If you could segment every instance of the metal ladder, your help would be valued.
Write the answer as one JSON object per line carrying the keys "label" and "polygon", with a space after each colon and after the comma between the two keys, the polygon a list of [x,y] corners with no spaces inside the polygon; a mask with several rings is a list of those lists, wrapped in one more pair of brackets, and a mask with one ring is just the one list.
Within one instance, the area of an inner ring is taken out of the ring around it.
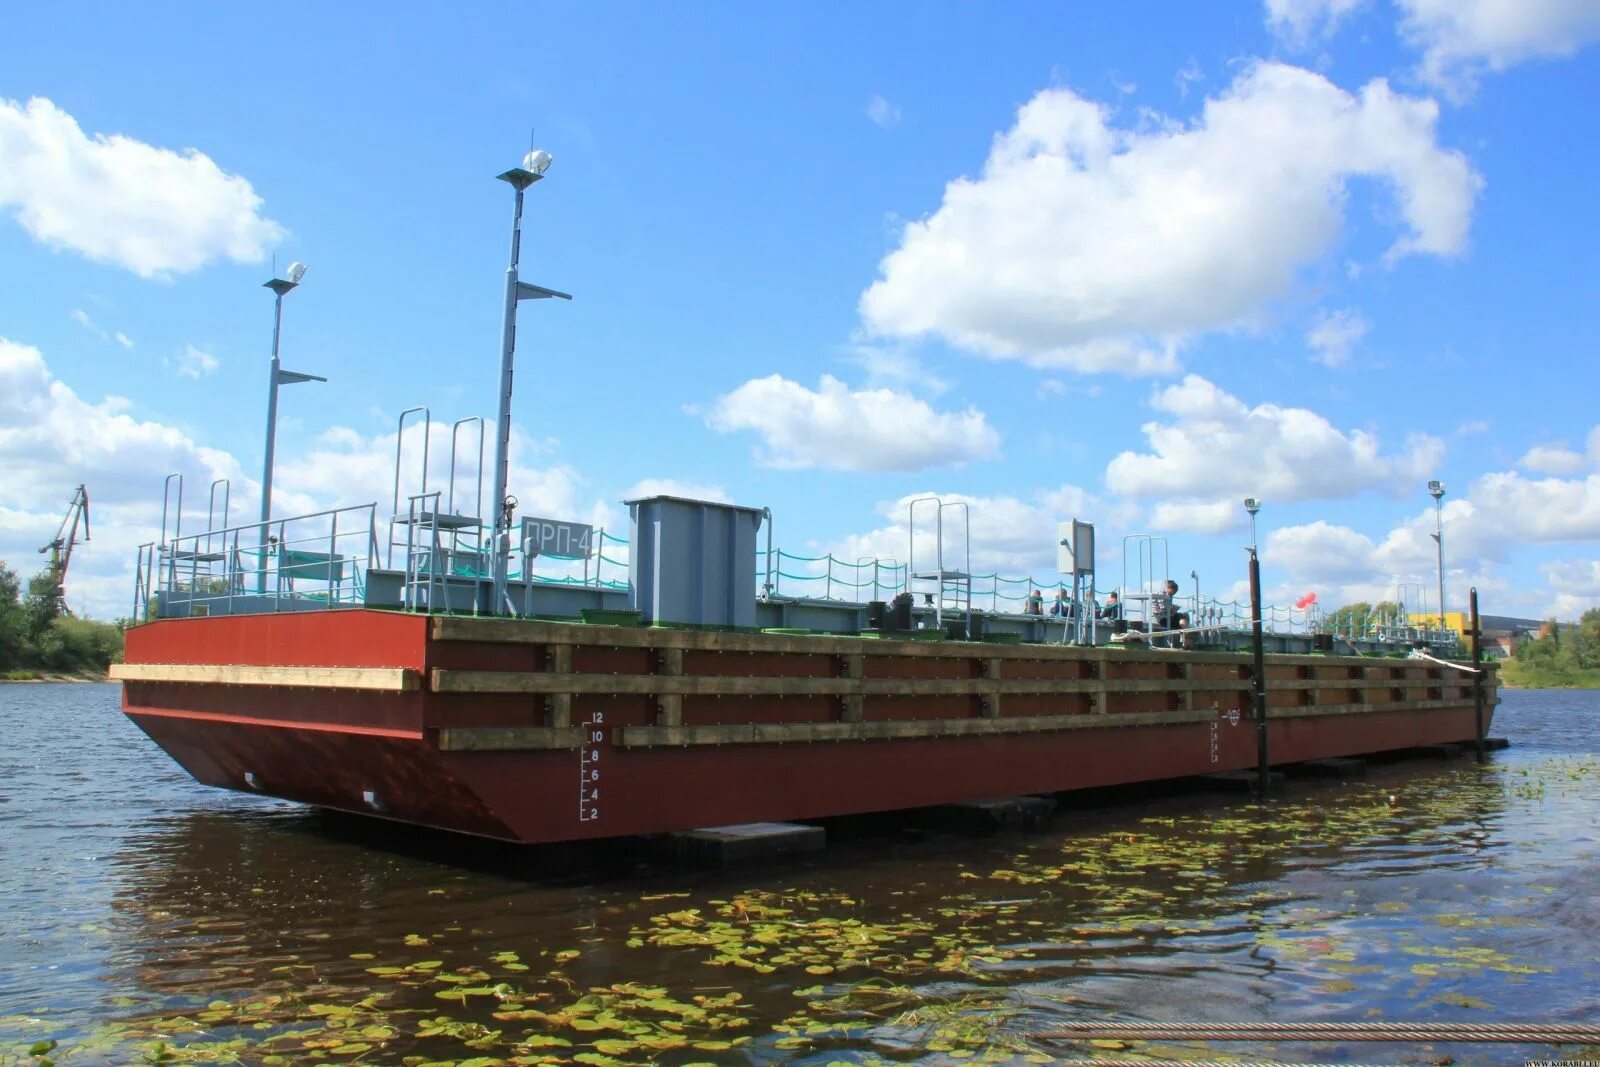
{"label": "metal ladder", "polygon": [[[968,637],[972,636],[970,540],[970,508],[965,501],[945,501],[936,495],[916,498],[908,506],[909,547],[907,563],[908,587],[913,593],[921,591],[934,610],[936,624],[941,630],[945,628],[946,613],[960,617],[964,634]],[[935,570],[921,572],[917,571],[916,554],[917,529],[916,522],[918,504],[934,504]],[[943,520],[945,511],[959,508],[960,516],[962,567],[958,571],[947,567]]]}

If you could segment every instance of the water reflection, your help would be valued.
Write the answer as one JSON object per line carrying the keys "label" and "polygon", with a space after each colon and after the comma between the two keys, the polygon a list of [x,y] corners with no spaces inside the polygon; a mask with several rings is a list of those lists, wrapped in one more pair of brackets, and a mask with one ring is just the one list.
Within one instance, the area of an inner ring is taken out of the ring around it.
{"label": "water reflection", "polygon": [[[24,871],[7,862],[0,883],[27,938],[0,958],[0,1045],[59,1039],[58,1063],[124,1062],[166,1043],[164,1054],[193,1062],[360,1061],[517,1062],[1025,1061],[1063,1053],[1029,1040],[1028,1032],[1068,1019],[1223,1020],[1385,1019],[1475,1021],[1594,1018],[1600,912],[1592,896],[1600,765],[1588,744],[1600,702],[1545,706],[1510,693],[1499,720],[1520,744],[1485,768],[1466,760],[1378,767],[1366,783],[1299,785],[1268,805],[1191,792],[1065,811],[1048,832],[980,839],[933,835],[908,822],[842,828],[828,854],[808,864],[719,874],[640,865],[630,849],[525,851],[334,818],[211,792],[149,766],[156,752],[89,747],[121,771],[119,787],[54,789],[49,773],[22,774],[0,821],[21,803]],[[1416,1049],[1250,1048],[1255,1055],[1395,1063]],[[1453,1048],[1458,1062],[1497,1063],[1551,1051]],[[1197,1045],[1136,1051],[1199,1053]]]}

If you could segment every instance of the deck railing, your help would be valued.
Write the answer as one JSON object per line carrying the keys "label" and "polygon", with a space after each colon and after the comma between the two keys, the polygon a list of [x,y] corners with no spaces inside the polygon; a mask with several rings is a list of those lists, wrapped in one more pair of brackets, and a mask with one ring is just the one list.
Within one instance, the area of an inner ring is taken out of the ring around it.
{"label": "deck railing", "polygon": [[[366,504],[193,534],[139,547],[133,617],[142,620],[157,614],[251,613],[364,604],[368,572],[381,564],[401,575],[400,607],[418,611],[447,601],[443,586],[450,579],[486,579],[492,575],[488,538],[472,521],[441,511],[439,490],[408,496],[403,511],[388,517],[388,549],[379,553],[377,504]],[[864,555],[851,562],[828,553],[809,556],[762,548],[757,554],[756,571],[762,597],[852,603],[890,599],[907,590],[907,563]],[[1413,625],[1403,610],[1357,620],[1343,617],[1331,622],[1318,607],[1263,605],[1264,630],[1278,634],[1332,634],[1350,641],[1425,642],[1438,648],[1457,644],[1456,632]],[[587,558],[555,558],[519,550],[521,567],[509,576],[528,585],[561,585],[613,592],[628,591],[628,541],[599,529]],[[972,606],[996,615],[1027,615],[1030,593],[1040,589],[1043,602],[1038,613],[1049,614],[1062,583],[1058,575],[1008,578],[996,572],[971,576]],[[1249,628],[1249,603],[1195,594],[1174,598],[1192,627]],[[1126,620],[1153,629],[1150,591],[1105,589],[1071,611],[1102,609],[1112,591],[1121,594]]]}
{"label": "deck railing", "polygon": [[365,504],[283,519],[234,526],[144,544],[138,549],[133,617],[142,621],[161,614],[197,615],[275,611],[363,604],[368,572],[376,565],[378,550],[375,504]]}

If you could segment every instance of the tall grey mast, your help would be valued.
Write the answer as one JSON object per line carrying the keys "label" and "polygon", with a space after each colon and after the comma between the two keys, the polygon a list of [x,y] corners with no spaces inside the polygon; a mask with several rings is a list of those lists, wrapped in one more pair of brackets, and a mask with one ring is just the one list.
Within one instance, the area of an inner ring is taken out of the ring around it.
{"label": "tall grey mast", "polygon": [[300,284],[307,269],[303,263],[291,263],[283,277],[270,280],[263,285],[275,293],[274,325],[270,366],[260,520],[257,592],[265,594],[274,461],[278,392],[281,385],[312,381],[327,382],[326,377],[282,370],[279,355],[283,298]]}
{"label": "tall grey mast", "polygon": [[1441,630],[1445,627],[1444,616],[1444,598],[1445,592],[1442,547],[1442,500],[1446,492],[1444,484],[1438,480],[1431,480],[1428,484],[1429,492],[1436,504],[1436,532],[1430,535],[1436,542],[1438,570],[1438,604],[1439,626]]}
{"label": "tall grey mast", "polygon": [[516,189],[509,264],[507,268],[493,491],[493,610],[498,613],[507,603],[507,575],[511,550],[512,504],[507,495],[517,307],[520,300],[554,298],[570,300],[571,295],[520,281],[518,277],[522,215],[525,190],[543,177],[552,160],[550,153],[540,150],[528,152],[521,165],[496,176]]}

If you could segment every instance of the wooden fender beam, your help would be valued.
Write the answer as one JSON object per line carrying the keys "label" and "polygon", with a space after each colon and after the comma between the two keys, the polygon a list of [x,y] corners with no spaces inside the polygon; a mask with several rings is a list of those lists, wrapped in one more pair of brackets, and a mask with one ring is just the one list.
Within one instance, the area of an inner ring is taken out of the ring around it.
{"label": "wooden fender beam", "polygon": [[730,724],[675,726],[621,726],[614,730],[614,743],[623,748],[698,745],[794,743],[798,742],[933,739],[1180,724],[1212,721],[1215,712],[1174,711],[1108,715],[1080,715],[888,721]]}
{"label": "wooden fender beam", "polygon": [[108,677],[118,681],[218,685],[238,685],[337,689],[397,692],[418,690],[421,680],[419,672],[405,668],[263,666],[206,664],[124,664],[111,665]]}
{"label": "wooden fender beam", "polygon": [[830,677],[766,677],[719,675],[688,676],[601,674],[559,674],[544,672],[434,669],[430,686],[435,693],[556,693],[621,695],[816,696],[903,696],[908,697],[1039,694],[1044,695],[1107,691],[1114,693],[1161,693],[1177,688],[1234,693],[1246,687],[1238,681],[1229,679],[1185,681],[1154,679],[1104,681],[1096,680],[979,678],[953,679],[913,679]]}

